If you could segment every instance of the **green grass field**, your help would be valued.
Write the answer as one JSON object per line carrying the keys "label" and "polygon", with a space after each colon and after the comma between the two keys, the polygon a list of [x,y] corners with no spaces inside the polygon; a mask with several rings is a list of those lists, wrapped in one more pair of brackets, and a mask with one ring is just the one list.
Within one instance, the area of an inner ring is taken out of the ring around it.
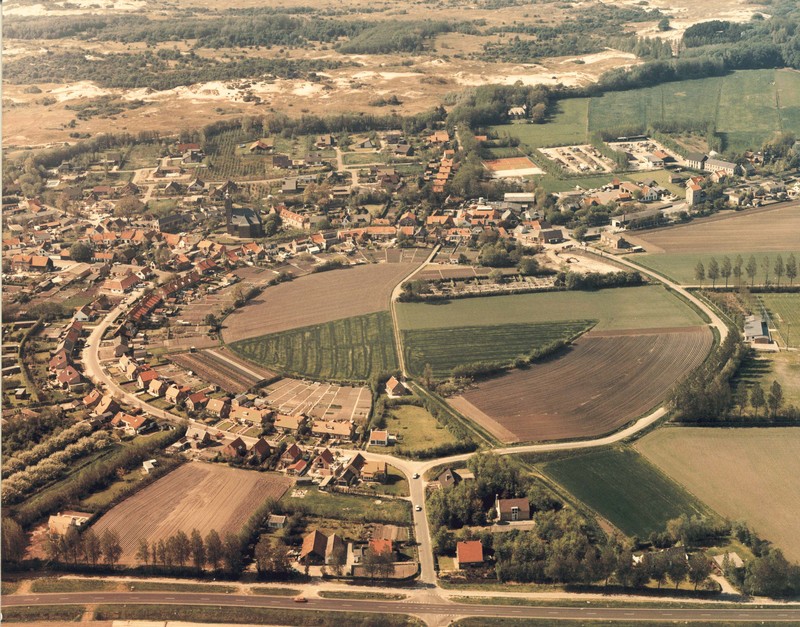
{"label": "green grass field", "polygon": [[800,294],[795,293],[791,294],[787,293],[781,294],[757,294],[758,299],[768,311],[772,323],[778,330],[781,343],[793,347],[800,347]]}
{"label": "green grass field", "polygon": [[[778,381],[782,388],[785,407],[791,405],[800,406],[800,352],[794,351],[782,351],[778,352],[766,351],[755,351],[751,356],[744,360],[734,379],[736,385],[743,385],[747,388],[758,383],[767,394],[773,381]],[[754,415],[752,408],[747,408],[746,415]]]}
{"label": "green grass field", "polygon": [[397,366],[391,315],[386,311],[347,318],[325,323],[247,339],[232,343],[230,348],[241,356],[263,366],[306,377],[329,380],[358,381],[366,380],[372,373],[394,370]]}
{"label": "green grass field", "polygon": [[[780,253],[786,261],[791,251],[757,253],[735,251],[729,252],[699,253],[695,252],[685,253],[645,253],[629,255],[627,259],[641,265],[684,285],[699,285],[700,283],[695,277],[695,270],[698,261],[702,261],[707,272],[709,262],[714,257],[721,266],[724,257],[728,256],[734,264],[737,254],[741,254],[746,265],[751,254],[755,257],[757,270],[754,280],[755,285],[760,285],[764,283],[765,276],[761,265],[763,257],[768,257],[770,261],[769,277],[771,282],[775,280],[773,270],[775,259]],[[751,282],[743,267],[742,274],[742,282],[749,286]],[[703,286],[712,287],[712,281],[707,278],[701,282]],[[739,285],[732,274],[729,280],[729,286]],[[716,281],[717,287],[725,285],[725,280],[721,278]],[[788,282],[785,276],[781,283]]]}
{"label": "green grass field", "polygon": [[629,536],[647,537],[651,532],[665,530],[666,522],[683,514],[692,515],[707,512],[706,508],[679,485],[662,474],[658,470],[632,449],[623,448],[593,451],[546,463],[543,467],[544,472]]}
{"label": "green grass field", "polygon": [[[399,500],[385,499],[378,505],[373,497],[319,491],[315,486],[297,490],[289,490],[280,501],[282,505],[292,511],[300,511],[308,515],[339,520],[368,523],[375,522],[403,525],[409,524],[411,517],[411,507],[410,502]],[[303,493],[302,497],[295,495],[296,492]]]}
{"label": "green grass field", "polygon": [[535,349],[541,348],[555,341],[573,338],[591,328],[593,321],[580,320],[554,323],[504,324],[499,325],[407,330],[403,332],[403,344],[407,366],[412,374],[421,375],[426,364],[430,364],[435,378],[447,378],[455,367],[480,361],[510,363],[520,356],[527,356]]}
{"label": "green grass field", "polygon": [[427,329],[441,329],[458,327],[540,323],[594,319],[599,320],[595,330],[697,326],[703,323],[696,313],[659,284],[638,287],[605,289],[596,291],[568,291],[458,299],[443,304],[401,303],[397,306],[399,324],[402,330]]}
{"label": "green grass field", "polygon": [[512,124],[492,127],[499,137],[508,136],[519,138],[520,142],[530,148],[559,145],[570,145],[585,142],[589,132],[644,127],[654,122],[693,122],[714,121],[718,132],[726,139],[728,150],[739,152],[749,148],[758,148],[778,130],[800,133],[800,74],[789,70],[750,70],[735,72],[727,76],[666,83],[658,86],[621,92],[610,92],[598,97],[560,101],[556,112],[546,125]]}
{"label": "green grass field", "polygon": [[[399,454],[409,454],[446,444],[454,443],[455,437],[424,408],[411,405],[402,405],[386,410],[386,428],[390,433],[398,435],[399,440],[393,452]],[[382,450],[381,446],[370,449],[378,452]]]}

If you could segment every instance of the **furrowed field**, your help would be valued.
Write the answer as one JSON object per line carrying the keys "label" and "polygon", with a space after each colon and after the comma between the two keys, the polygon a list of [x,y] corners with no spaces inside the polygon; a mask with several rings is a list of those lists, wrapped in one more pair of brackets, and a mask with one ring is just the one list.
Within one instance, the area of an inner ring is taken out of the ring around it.
{"label": "furrowed field", "polygon": [[758,298],[769,314],[771,322],[778,330],[782,343],[791,347],[800,347],[800,294],[782,294],[776,293],[774,294],[758,294]]}
{"label": "furrowed field", "polygon": [[520,356],[527,356],[533,351],[556,341],[571,339],[584,332],[593,325],[593,321],[571,321],[560,323],[507,324],[503,325],[407,330],[402,333],[406,362],[411,372],[418,375],[422,374],[425,364],[430,364],[435,378],[447,378],[455,367],[480,361],[510,363]]}
{"label": "furrowed field", "polygon": [[598,97],[566,100],[560,103],[556,112],[547,124],[539,125],[512,124],[493,127],[498,136],[516,137],[529,148],[584,143],[590,132],[636,128],[646,129],[652,123],[712,123],[728,149],[734,151],[758,148],[777,131],[800,133],[800,74],[789,70],[752,70],[734,72],[728,76],[667,83],[655,87],[618,92],[610,92]]}
{"label": "furrowed field", "polygon": [[664,531],[667,521],[683,514],[688,516],[707,513],[707,509],[682,487],[664,475],[631,448],[621,448],[588,452],[545,463],[542,467],[543,471],[627,535],[645,538],[653,531]]}
{"label": "furrowed field", "polygon": [[229,347],[241,356],[258,364],[293,374],[317,379],[347,381],[362,381],[368,379],[370,374],[396,369],[397,363],[391,315],[386,311],[361,316],[357,316],[234,342]]}
{"label": "furrowed field", "polygon": [[473,326],[492,326],[512,324],[548,323],[595,319],[599,321],[594,331],[608,330],[683,327],[703,324],[697,314],[659,284],[639,287],[606,289],[592,292],[576,291],[539,293],[454,300],[445,304],[401,303],[397,306],[399,324],[402,330],[439,329]]}
{"label": "furrowed field", "polygon": [[800,560],[800,483],[797,479],[800,474],[800,428],[745,429],[681,428],[673,427],[655,431],[638,442],[635,447],[648,460],[720,514],[734,520],[744,520],[761,536],[783,550],[787,558],[793,561]]}

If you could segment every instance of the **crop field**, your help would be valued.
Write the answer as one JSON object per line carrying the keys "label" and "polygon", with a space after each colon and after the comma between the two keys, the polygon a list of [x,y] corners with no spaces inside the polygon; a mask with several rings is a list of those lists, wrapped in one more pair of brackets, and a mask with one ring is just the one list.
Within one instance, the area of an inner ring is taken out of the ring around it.
{"label": "crop field", "polygon": [[580,320],[599,320],[595,331],[695,326],[703,323],[694,311],[660,285],[649,285],[638,287],[605,289],[596,291],[570,291],[537,293],[458,299],[445,303],[398,303],[397,310],[399,325],[402,330],[425,329],[442,329],[458,327],[561,322]]}
{"label": "crop field", "polygon": [[653,122],[714,122],[728,149],[738,151],[759,147],[778,130],[800,133],[800,74],[790,70],[752,70],[734,72],[728,76],[673,82],[653,87],[619,92],[609,92],[601,96],[561,101],[558,109],[548,123],[540,125],[524,124],[511,124],[492,127],[498,137],[511,136],[531,148],[582,143],[587,140],[589,132],[608,130],[644,129]]}
{"label": "crop field", "polygon": [[647,459],[718,513],[733,520],[744,520],[762,537],[774,543],[792,561],[800,561],[800,482],[796,479],[800,473],[800,428],[742,429],[690,428],[672,427],[655,431],[638,442],[635,447]]}
{"label": "crop field", "polygon": [[501,441],[507,443],[593,437],[612,432],[653,408],[679,379],[704,360],[712,345],[712,334],[704,327],[682,329],[597,333],[593,331],[580,338],[566,353],[543,362],[484,382],[449,401],[453,407],[485,428]]}
{"label": "crop field", "polygon": [[280,500],[293,481],[278,474],[252,472],[214,464],[191,462],[166,475],[116,506],[98,520],[93,529],[99,534],[108,529],[115,531],[119,535],[123,551],[120,563],[133,565],[140,538],[151,542],[166,539],[179,531],[189,534],[195,528],[204,536],[214,528],[223,538],[226,532],[238,533],[251,514],[268,499]]}
{"label": "crop field", "polygon": [[365,421],[371,408],[371,391],[365,387],[340,386],[335,384],[303,381],[295,379],[284,378],[264,388],[268,395],[268,401],[275,409],[284,414],[290,415],[298,413],[304,413],[313,418],[323,418],[329,420],[354,420],[358,422]]}
{"label": "crop field", "polygon": [[509,363],[520,356],[527,356],[535,349],[541,348],[555,341],[572,338],[584,332],[593,325],[593,321],[580,320],[554,323],[536,323],[407,330],[403,332],[403,347],[406,363],[411,372],[418,375],[422,373],[426,364],[430,364],[435,378],[447,378],[455,367],[480,361]]}
{"label": "crop field", "polygon": [[790,202],[757,209],[750,209],[740,212],[725,212],[706,219],[695,220],[687,224],[651,230],[640,234],[630,233],[630,240],[643,246],[648,253],[721,253],[738,252],[744,256],[750,253],[775,253],[793,250],[800,253],[797,235],[800,230],[800,202]]}
{"label": "crop field", "polygon": [[355,316],[388,310],[392,290],[423,261],[423,257],[412,263],[391,263],[371,264],[309,275],[268,288],[245,306],[235,311],[224,320],[223,337],[226,344],[257,336],[304,327]]}
{"label": "crop field", "polygon": [[263,381],[274,377],[275,373],[264,370],[254,371],[252,365],[240,363],[237,357],[230,355],[222,355],[213,350],[204,350],[197,353],[181,353],[170,355],[169,359],[184,368],[193,372],[203,380],[213,383],[228,393],[237,394],[244,392]]}
{"label": "crop field", "polygon": [[800,294],[794,293],[764,293],[757,296],[768,312],[772,323],[778,330],[782,343],[791,347],[800,347]]}
{"label": "crop field", "polygon": [[688,516],[706,513],[707,509],[682,487],[664,475],[631,448],[622,448],[593,451],[545,463],[542,468],[544,472],[628,536],[647,537],[653,531],[664,531],[667,521],[684,514]]}
{"label": "crop field", "polygon": [[371,374],[396,369],[397,361],[391,315],[387,312],[377,312],[247,339],[229,344],[230,348],[243,357],[260,365],[296,375],[319,379],[330,379],[342,381],[362,381],[367,379]]}

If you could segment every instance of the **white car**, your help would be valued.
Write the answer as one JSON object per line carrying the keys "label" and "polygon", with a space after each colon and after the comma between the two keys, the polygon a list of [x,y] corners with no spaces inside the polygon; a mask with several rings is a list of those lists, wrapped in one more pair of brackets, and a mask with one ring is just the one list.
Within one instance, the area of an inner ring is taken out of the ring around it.
{"label": "white car", "polygon": [[421,505],[417,505],[415,508],[415,510],[419,512],[422,511],[422,507]]}

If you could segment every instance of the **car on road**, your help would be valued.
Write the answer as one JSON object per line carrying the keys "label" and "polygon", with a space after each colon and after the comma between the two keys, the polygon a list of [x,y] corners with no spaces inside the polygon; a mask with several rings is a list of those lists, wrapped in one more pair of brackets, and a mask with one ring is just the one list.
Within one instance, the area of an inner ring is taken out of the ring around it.
{"label": "car on road", "polygon": [[420,473],[414,473],[412,476],[413,479],[418,479],[420,475],[418,474]]}
{"label": "car on road", "polygon": [[308,601],[305,597],[301,596],[297,596],[299,597],[294,597],[293,601],[296,603],[307,603]]}
{"label": "car on road", "polygon": [[419,512],[420,511],[422,511],[422,507],[421,505],[417,505],[415,508],[415,510]]}

